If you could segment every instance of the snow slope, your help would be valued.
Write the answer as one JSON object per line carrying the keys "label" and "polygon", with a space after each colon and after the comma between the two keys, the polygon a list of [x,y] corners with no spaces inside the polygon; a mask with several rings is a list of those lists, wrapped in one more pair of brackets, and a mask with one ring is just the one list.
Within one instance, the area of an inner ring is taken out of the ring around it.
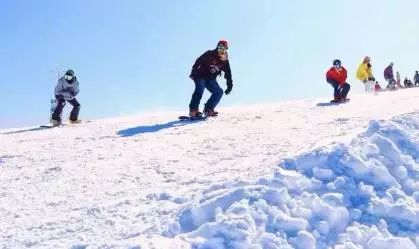
{"label": "snow slope", "polygon": [[221,248],[338,248],[419,248],[419,111],[418,106],[419,88],[381,93],[377,95],[356,95],[351,97],[351,102],[342,105],[318,106],[327,99],[319,99],[226,108],[220,109],[222,116],[202,122],[178,122],[175,117],[183,113],[162,113],[153,115],[99,120],[73,127],[69,126],[39,131],[36,127],[0,130],[0,248],[174,248]]}

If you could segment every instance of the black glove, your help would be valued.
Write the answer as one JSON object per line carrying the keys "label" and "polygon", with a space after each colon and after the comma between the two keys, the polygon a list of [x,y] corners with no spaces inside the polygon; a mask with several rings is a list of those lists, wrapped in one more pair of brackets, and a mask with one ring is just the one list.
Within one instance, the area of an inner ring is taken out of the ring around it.
{"label": "black glove", "polygon": [[232,82],[227,82],[227,90],[226,88],[225,93],[226,95],[230,94],[230,93],[232,90],[233,86]]}
{"label": "black glove", "polygon": [[193,73],[192,75],[191,73],[189,76],[190,79],[195,80],[194,77]]}
{"label": "black glove", "polygon": [[56,97],[55,98],[58,100],[64,100],[65,99],[63,95],[59,94],[54,96]]}

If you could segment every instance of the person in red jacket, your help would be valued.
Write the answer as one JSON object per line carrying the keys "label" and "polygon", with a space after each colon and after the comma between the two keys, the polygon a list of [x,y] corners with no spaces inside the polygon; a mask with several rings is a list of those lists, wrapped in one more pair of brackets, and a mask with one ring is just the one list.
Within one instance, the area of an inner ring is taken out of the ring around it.
{"label": "person in red jacket", "polygon": [[339,103],[340,102],[344,102],[348,100],[347,95],[350,89],[350,85],[346,82],[347,76],[347,72],[345,68],[341,65],[341,61],[339,59],[335,59],[333,62],[333,66],[328,70],[326,75],[326,79],[329,84],[331,84],[334,89],[334,98],[331,102]]}

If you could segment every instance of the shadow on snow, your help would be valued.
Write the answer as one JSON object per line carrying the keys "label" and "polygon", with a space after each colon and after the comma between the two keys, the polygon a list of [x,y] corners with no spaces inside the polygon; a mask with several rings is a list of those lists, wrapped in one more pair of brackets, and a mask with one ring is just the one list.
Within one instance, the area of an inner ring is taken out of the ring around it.
{"label": "shadow on snow", "polygon": [[122,137],[127,137],[145,133],[150,133],[157,132],[164,129],[168,129],[174,127],[179,127],[190,124],[202,121],[204,120],[199,120],[189,121],[191,120],[186,121],[178,120],[174,120],[176,121],[171,121],[163,124],[159,124],[143,126],[140,126],[129,128],[122,130],[118,131],[117,134],[118,135]]}
{"label": "shadow on snow", "polygon": [[43,130],[52,128],[54,127],[37,127],[28,129],[13,131],[9,132],[1,133],[0,134],[6,135],[11,134],[15,134],[27,132],[34,131]]}

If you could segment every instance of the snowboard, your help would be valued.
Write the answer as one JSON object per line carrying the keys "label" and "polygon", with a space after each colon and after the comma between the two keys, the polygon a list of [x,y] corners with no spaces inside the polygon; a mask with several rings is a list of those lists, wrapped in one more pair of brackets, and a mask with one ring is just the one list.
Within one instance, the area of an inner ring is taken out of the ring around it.
{"label": "snowboard", "polygon": [[335,104],[341,104],[346,103],[350,101],[350,99],[346,98],[348,99],[346,99],[343,101],[336,102],[333,100],[330,101],[330,103]]}
{"label": "snowboard", "polygon": [[51,124],[47,124],[49,125],[40,125],[39,128],[46,128],[44,129],[52,128],[61,127],[66,125],[68,124],[64,124],[56,125],[55,126]]}
{"label": "snowboard", "polygon": [[346,99],[346,101],[340,102],[333,102],[333,100],[329,101],[330,102],[325,102],[317,103],[317,106],[331,106],[343,104],[347,103],[351,100],[350,99]]}
{"label": "snowboard", "polygon": [[184,116],[180,116],[177,118],[181,121],[195,121],[206,120],[207,118],[207,116],[196,117]]}
{"label": "snowboard", "polygon": [[92,122],[92,120],[88,120],[86,121],[81,121],[81,123],[73,123],[75,124],[67,123],[63,123],[59,125],[55,125],[55,126],[51,124],[45,125],[40,125],[39,128],[52,128],[66,126],[76,126],[81,124],[88,123]]}

